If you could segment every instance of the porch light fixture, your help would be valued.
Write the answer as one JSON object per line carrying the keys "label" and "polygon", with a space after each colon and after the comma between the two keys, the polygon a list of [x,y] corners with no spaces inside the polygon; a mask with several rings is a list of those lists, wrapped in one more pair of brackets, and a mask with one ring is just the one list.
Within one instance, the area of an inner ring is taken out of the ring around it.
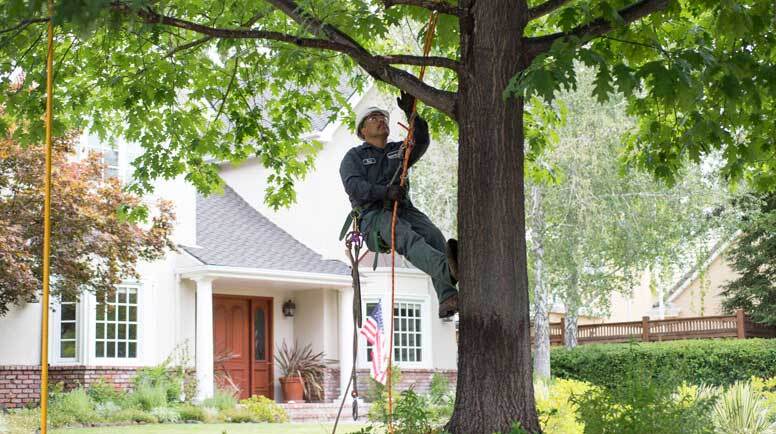
{"label": "porch light fixture", "polygon": [[293,317],[295,313],[295,309],[296,307],[293,301],[289,300],[283,304],[282,309],[284,316],[289,317]]}

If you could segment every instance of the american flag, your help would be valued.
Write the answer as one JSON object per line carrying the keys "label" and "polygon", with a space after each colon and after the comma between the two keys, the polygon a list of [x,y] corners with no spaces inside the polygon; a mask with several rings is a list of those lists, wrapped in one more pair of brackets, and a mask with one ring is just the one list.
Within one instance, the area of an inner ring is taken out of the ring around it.
{"label": "american flag", "polygon": [[368,315],[364,324],[360,330],[360,332],[367,340],[372,347],[371,376],[377,381],[384,385],[386,384],[387,363],[384,345],[384,333],[382,309],[380,300]]}

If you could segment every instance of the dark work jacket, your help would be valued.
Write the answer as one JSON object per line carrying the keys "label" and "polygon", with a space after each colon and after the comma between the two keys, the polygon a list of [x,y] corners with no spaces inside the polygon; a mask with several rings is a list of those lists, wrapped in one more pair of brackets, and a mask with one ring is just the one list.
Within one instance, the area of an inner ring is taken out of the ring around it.
{"label": "dark work jacket", "polygon": [[[340,166],[340,173],[343,184],[353,207],[359,207],[365,210],[382,206],[387,194],[388,185],[393,175],[403,164],[403,156],[400,150],[402,142],[390,142],[382,149],[365,142],[349,150],[343,159]],[[429,141],[428,124],[421,118],[416,116],[414,135],[415,142],[409,161],[409,168],[422,157],[428,148]],[[393,182],[396,186],[400,183],[401,169]],[[401,204],[406,206],[411,204],[408,199],[404,199]]]}

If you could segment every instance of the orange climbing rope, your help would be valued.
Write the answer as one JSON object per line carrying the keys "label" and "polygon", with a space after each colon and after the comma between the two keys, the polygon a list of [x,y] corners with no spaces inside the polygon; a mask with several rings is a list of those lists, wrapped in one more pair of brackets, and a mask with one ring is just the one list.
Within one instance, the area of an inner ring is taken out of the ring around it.
{"label": "orange climbing rope", "polygon": [[[398,201],[394,201],[393,206],[391,226],[391,280],[392,284],[391,295],[390,324],[388,354],[387,388],[388,392],[388,430],[390,434],[394,432],[393,428],[392,413],[393,406],[392,385],[393,338],[394,336],[394,322],[393,318],[395,306],[395,294],[396,290],[395,277],[395,254],[396,226],[398,211]],[[403,168],[400,179],[400,185],[405,186],[409,163],[409,159],[414,143],[414,124],[417,112],[417,100],[415,99],[413,103],[412,111],[410,116],[408,133],[402,145],[404,149]],[[424,58],[428,56],[433,42],[434,34],[438,18],[438,14],[435,10],[431,16],[428,23],[424,41],[423,54]],[[422,64],[418,78],[422,81],[424,77],[427,66]]]}
{"label": "orange climbing rope", "polygon": [[53,24],[53,0],[48,0],[48,12],[49,16],[48,27],[47,77],[46,86],[45,142],[45,173],[44,186],[45,190],[44,203],[44,222],[42,286],[42,292],[41,303],[42,307],[41,330],[41,382],[40,397],[41,401],[40,434],[46,434],[47,430],[48,390],[48,324],[49,302],[49,284],[50,266],[51,198],[52,148],[52,122],[53,100],[53,58],[54,44],[53,35],[54,31]]}

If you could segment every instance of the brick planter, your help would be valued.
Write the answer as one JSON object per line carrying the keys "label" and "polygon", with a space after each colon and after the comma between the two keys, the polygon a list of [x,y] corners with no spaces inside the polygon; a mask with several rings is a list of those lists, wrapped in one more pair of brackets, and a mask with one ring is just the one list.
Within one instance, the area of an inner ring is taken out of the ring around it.
{"label": "brick planter", "polygon": [[[52,386],[60,382],[64,383],[65,390],[71,390],[80,385],[87,386],[101,379],[121,390],[128,390],[131,386],[131,381],[139,367],[87,366],[50,366],[49,371],[49,385]],[[0,365],[0,405],[10,408],[16,408],[31,405],[38,405],[40,398],[40,367],[28,365],[14,365],[6,366]]]}
{"label": "brick planter", "polygon": [[[401,369],[401,380],[394,390],[402,391],[407,390],[412,387],[414,391],[420,394],[425,394],[429,392],[432,377],[435,373],[443,375],[448,379],[450,386],[454,390],[457,380],[457,370],[411,369]],[[359,392],[362,397],[366,397],[370,380],[369,370],[359,369],[357,373],[359,385]]]}

